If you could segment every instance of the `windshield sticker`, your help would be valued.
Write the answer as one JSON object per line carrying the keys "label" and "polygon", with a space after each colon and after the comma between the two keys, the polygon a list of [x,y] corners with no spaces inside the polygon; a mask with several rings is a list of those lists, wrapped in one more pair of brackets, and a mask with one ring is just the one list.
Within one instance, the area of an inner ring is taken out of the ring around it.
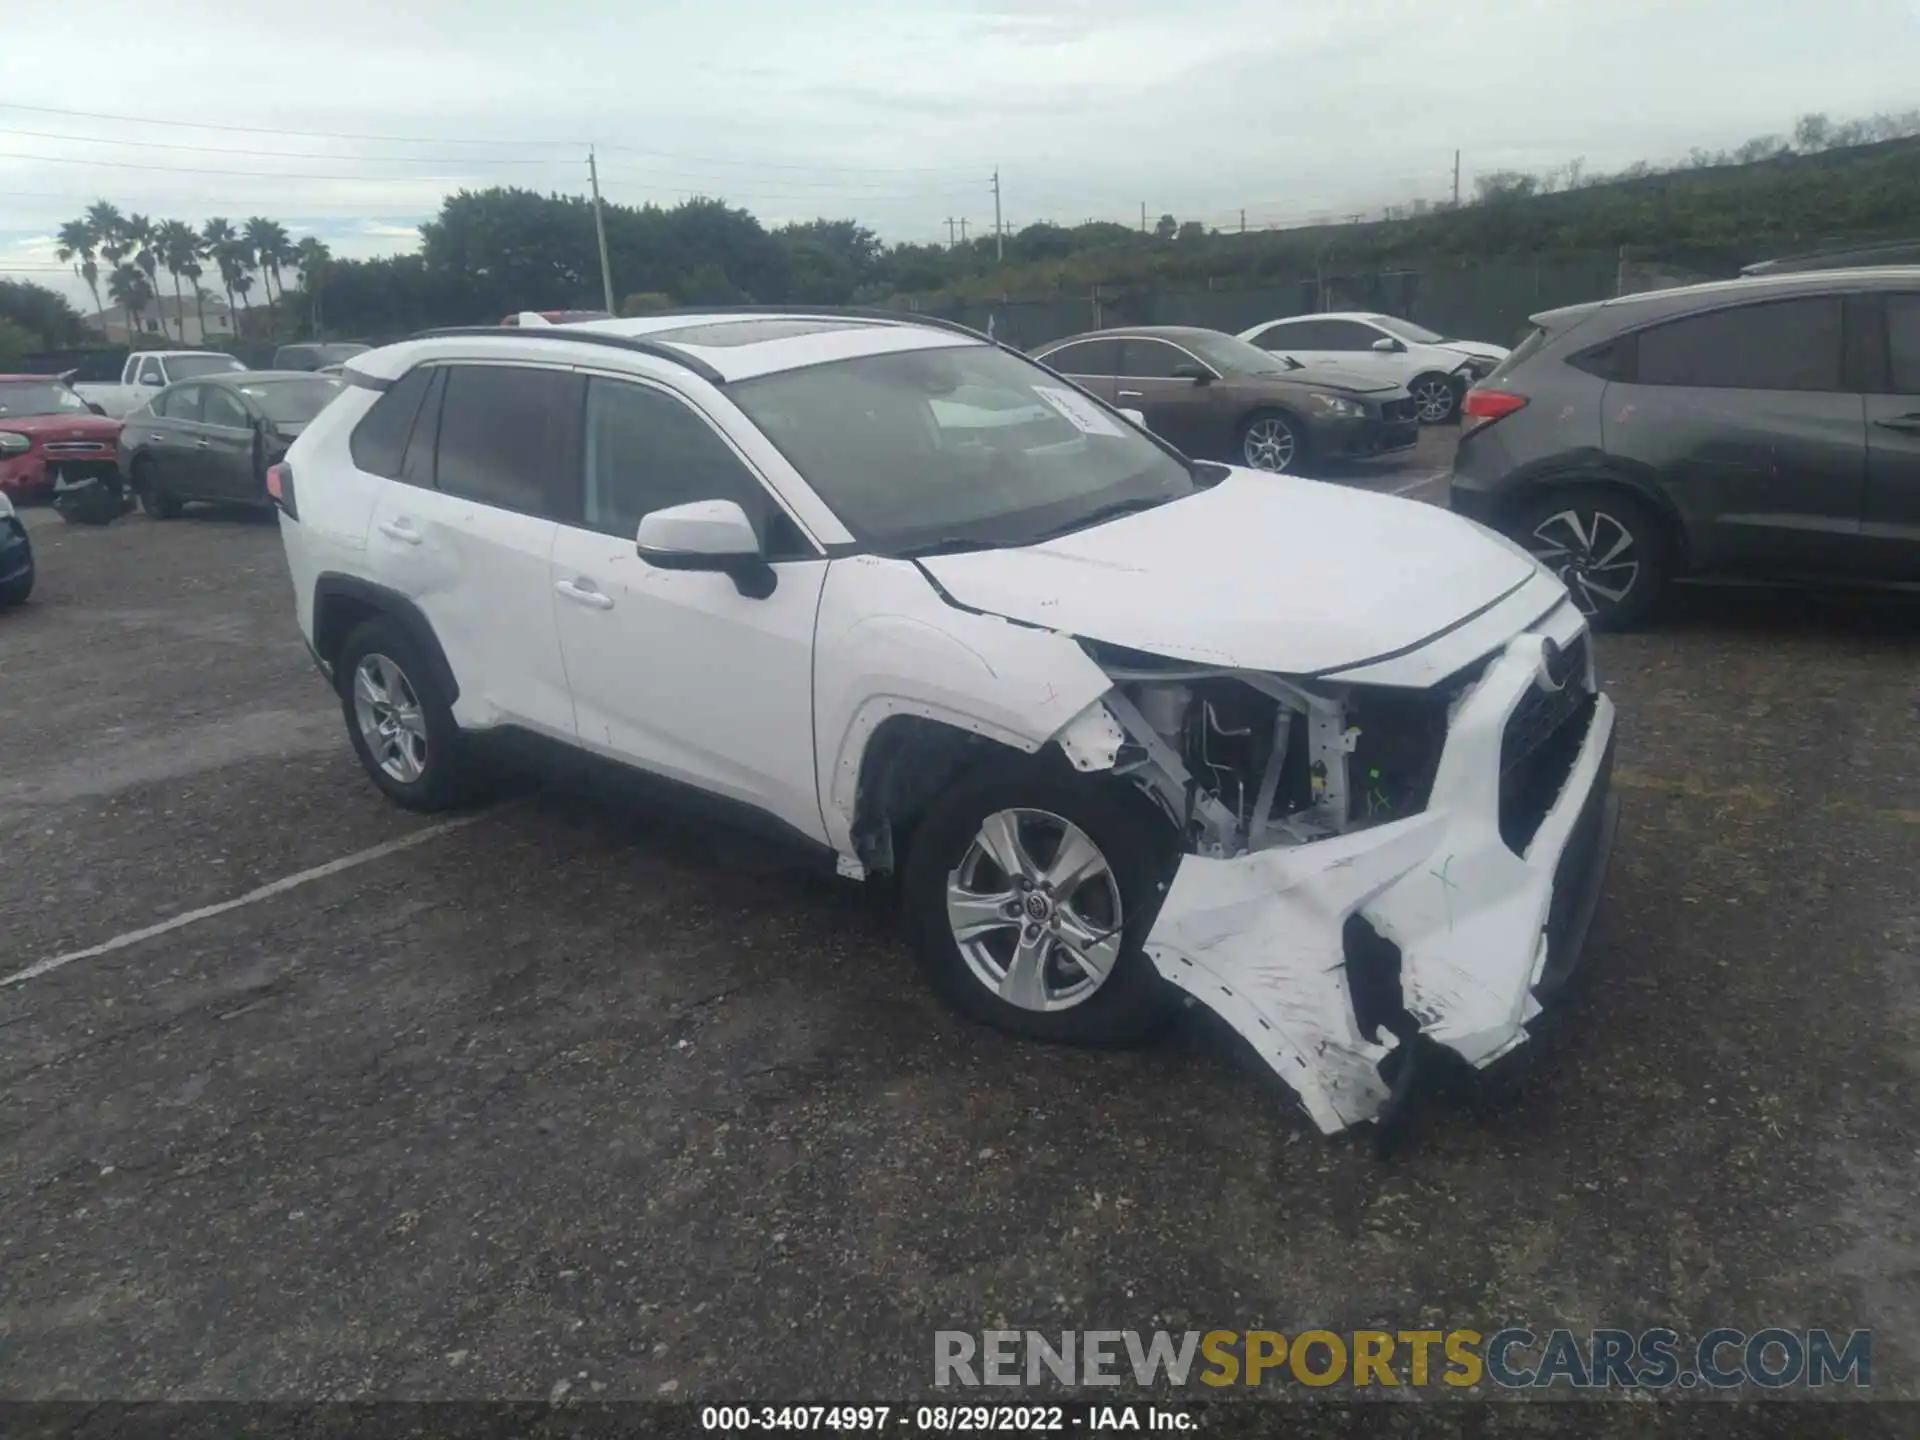
{"label": "windshield sticker", "polygon": [[1090,401],[1074,392],[1051,387],[1034,386],[1032,390],[1084,434],[1121,438],[1125,434],[1117,423],[1102,412]]}

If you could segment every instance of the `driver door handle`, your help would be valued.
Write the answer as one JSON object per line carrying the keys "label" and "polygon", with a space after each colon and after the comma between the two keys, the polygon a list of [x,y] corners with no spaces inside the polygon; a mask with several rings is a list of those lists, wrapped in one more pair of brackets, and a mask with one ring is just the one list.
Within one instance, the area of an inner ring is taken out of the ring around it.
{"label": "driver door handle", "polygon": [[382,521],[377,527],[381,533],[391,539],[407,544],[416,546],[421,543],[422,537],[418,532],[401,523]]}
{"label": "driver door handle", "polygon": [[556,592],[567,599],[599,610],[610,610],[614,605],[613,599],[592,587],[590,582],[577,582],[562,580],[555,583]]}

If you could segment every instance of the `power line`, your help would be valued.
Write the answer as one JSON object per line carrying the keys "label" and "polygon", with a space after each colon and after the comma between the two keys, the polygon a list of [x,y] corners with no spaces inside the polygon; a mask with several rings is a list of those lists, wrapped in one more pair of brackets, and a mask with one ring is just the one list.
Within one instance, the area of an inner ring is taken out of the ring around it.
{"label": "power line", "polygon": [[[403,136],[246,126],[209,122],[183,121],[107,112],[95,112],[0,101],[0,109],[127,124],[153,125],[227,133],[271,135],[294,138],[339,139],[398,144],[450,144],[529,148],[578,148],[586,142],[574,139],[547,140],[472,138],[456,136]],[[847,166],[719,157],[620,144],[606,144],[599,148],[714,164],[728,164],[767,169],[834,171],[858,173],[885,173],[960,174],[966,167],[905,167]]]}

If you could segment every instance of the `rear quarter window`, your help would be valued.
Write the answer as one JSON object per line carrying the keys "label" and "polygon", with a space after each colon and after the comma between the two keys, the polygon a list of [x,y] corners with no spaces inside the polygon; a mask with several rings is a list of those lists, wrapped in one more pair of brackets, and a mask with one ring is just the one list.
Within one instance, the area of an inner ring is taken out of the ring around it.
{"label": "rear quarter window", "polygon": [[434,373],[432,367],[420,366],[411,371],[377,400],[353,431],[349,443],[350,454],[356,467],[366,472],[390,478],[400,477],[408,442]]}

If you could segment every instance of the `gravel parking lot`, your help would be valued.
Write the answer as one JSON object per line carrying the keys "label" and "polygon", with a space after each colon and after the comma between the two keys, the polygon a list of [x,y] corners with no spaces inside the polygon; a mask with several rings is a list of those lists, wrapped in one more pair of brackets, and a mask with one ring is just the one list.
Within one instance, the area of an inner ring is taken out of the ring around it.
{"label": "gravel parking lot", "polygon": [[[929,1391],[936,1329],[1674,1326],[1872,1328],[1875,1395],[1920,1397],[1916,956],[1920,945],[1920,603],[1740,590],[1694,592],[1655,630],[1601,641],[1602,671],[1621,708],[1622,837],[1591,941],[1594,982],[1510,1081],[1425,1104],[1409,1146],[1383,1161],[1364,1140],[1321,1138],[1225,1027],[1193,1013],[1148,1048],[1118,1053],[1036,1048],[969,1025],[940,1006],[917,977],[882,898],[805,873],[754,842],[550,792],[523,793],[445,828],[387,805],[357,771],[334,704],[304,656],[274,525],[217,515],[80,530],[32,510],[41,586],[25,610],[0,616],[0,975],[77,957],[0,989],[0,1391],[15,1397],[909,1398]],[[1441,438],[1353,482],[1431,497]],[[398,841],[412,842],[272,894],[260,887]],[[110,949],[107,943],[207,906],[216,913]]]}

